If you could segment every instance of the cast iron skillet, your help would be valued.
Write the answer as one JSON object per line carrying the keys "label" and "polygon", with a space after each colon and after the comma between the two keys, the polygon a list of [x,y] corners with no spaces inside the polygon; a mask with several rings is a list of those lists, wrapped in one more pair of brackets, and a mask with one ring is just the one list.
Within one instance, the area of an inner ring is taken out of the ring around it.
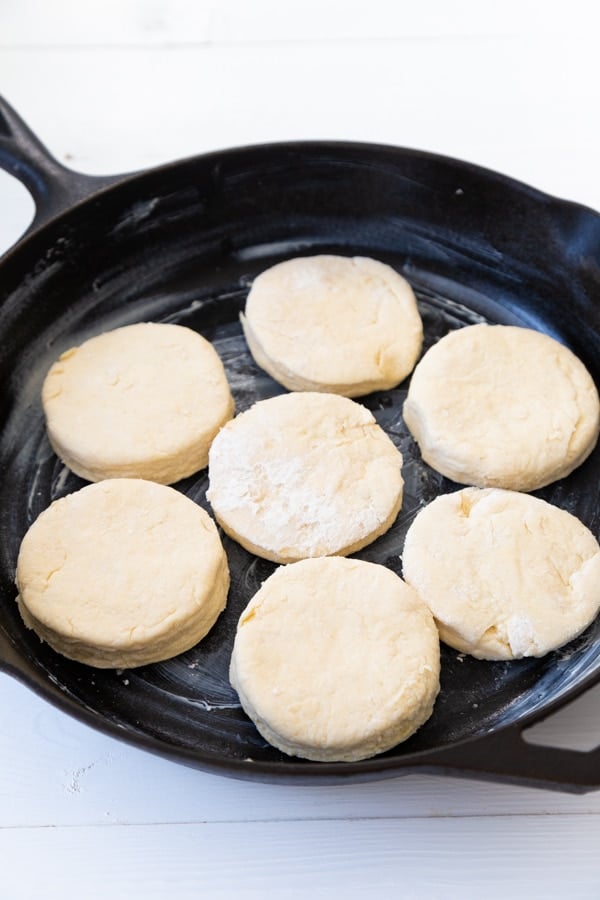
{"label": "cast iron skillet", "polygon": [[[109,733],[179,761],[228,774],[270,780],[317,781],[379,777],[417,770],[442,771],[584,791],[600,785],[600,748],[588,753],[533,746],[522,739],[522,729],[550,713],[600,680],[600,619],[568,646],[543,658],[509,663],[480,662],[444,647],[441,693],[432,718],[409,741],[382,755],[360,763],[315,763],[289,758],[267,746],[242,712],[226,677],[233,634],[241,610],[274,565],[255,558],[224,537],[233,579],[228,608],[202,644],[174,660],[129,671],[99,671],[61,658],[24,628],[17,612],[13,579],[19,543],[28,525],[54,499],[84,485],[53,456],[45,435],[39,396],[43,374],[61,351],[95,333],[138,320],[178,322],[196,329],[213,341],[224,362],[239,411],[282,390],[253,364],[237,319],[253,277],[268,266],[289,256],[327,252],[368,255],[392,264],[406,276],[417,291],[428,346],[448,330],[479,321],[523,324],[549,333],[573,348],[600,382],[600,217],[590,210],[551,198],[512,180],[465,163],[405,149],[352,143],[294,143],[247,147],[208,154],[132,175],[98,179],[68,171],[53,158],[8,105],[0,100],[0,165],[22,181],[34,197],[37,214],[26,236],[0,262],[0,667],[64,710]],[[407,385],[363,399],[404,454],[405,504],[393,530],[358,555],[401,572],[402,539],[417,509],[436,495],[457,488],[423,464],[400,416]],[[578,471],[538,494],[578,515],[597,535],[600,529],[600,453],[598,449]],[[204,507],[207,472],[202,472],[177,486]]]}

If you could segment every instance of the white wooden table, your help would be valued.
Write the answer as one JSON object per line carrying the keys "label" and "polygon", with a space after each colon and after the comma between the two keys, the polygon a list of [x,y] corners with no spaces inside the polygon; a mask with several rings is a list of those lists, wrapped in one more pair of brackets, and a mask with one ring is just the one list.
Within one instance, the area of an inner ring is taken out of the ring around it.
{"label": "white wooden table", "polygon": [[[52,0],[0,0],[0,89],[60,160],[78,170],[99,173],[131,170],[224,146],[296,138],[356,139],[412,146],[473,161],[600,210],[600,97],[597,46],[598,22],[588,1],[514,0],[492,5],[473,1],[406,3],[310,0],[294,3],[272,0]],[[29,898],[299,897],[506,898],[600,898],[600,793],[577,796],[417,774],[371,784],[310,787],[245,783],[189,769],[122,744],[65,716],[7,676],[0,676],[0,898]],[[600,742],[600,687],[536,729],[536,739],[558,746],[593,747]],[[14,242],[32,217],[33,204],[21,186],[0,172],[0,252]]]}

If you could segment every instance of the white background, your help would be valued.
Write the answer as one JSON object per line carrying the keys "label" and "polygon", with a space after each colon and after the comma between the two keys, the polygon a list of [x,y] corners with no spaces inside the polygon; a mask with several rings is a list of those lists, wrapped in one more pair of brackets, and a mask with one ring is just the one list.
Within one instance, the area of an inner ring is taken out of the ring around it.
{"label": "white background", "polygon": [[[587,0],[565,3],[506,0],[495,4],[467,0],[412,3],[377,0],[278,2],[274,0],[146,0],[0,0],[0,89],[61,161],[78,170],[96,173],[128,171],[225,146],[297,138],[357,139],[416,147],[470,160],[516,177],[549,192],[600,209],[600,101],[597,21]],[[202,773],[150,755],[95,732],[63,715],[7,676],[0,675],[0,898],[300,897],[505,898],[600,898],[600,792],[580,796],[416,774],[373,784],[310,787],[253,784]],[[600,688],[537,729],[537,740],[587,749],[599,743]],[[0,252],[8,248],[32,218],[33,204],[20,184],[0,172]]]}

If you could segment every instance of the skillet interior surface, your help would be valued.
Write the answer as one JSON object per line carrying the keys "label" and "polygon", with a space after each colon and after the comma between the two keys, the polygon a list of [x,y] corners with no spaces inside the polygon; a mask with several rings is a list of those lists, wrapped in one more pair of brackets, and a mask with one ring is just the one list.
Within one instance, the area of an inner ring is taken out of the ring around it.
{"label": "skillet interior surface", "polygon": [[[210,634],[191,651],[163,663],[125,671],[95,670],[60,657],[23,627],[15,604],[14,571],[20,541],[30,523],[53,500],[84,485],[54,457],[46,437],[39,395],[48,366],[64,350],[99,332],[136,321],[174,322],[194,328],[213,342],[225,365],[238,411],[284,390],[256,367],[244,342],[238,318],[253,277],[268,266],[290,256],[325,252],[371,256],[393,265],[411,282],[417,294],[428,347],[449,330],[480,321],[532,326],[570,345],[600,382],[600,218],[590,211],[552,199],[483,170],[423,154],[365,145],[299,144],[244,149],[197,158],[137,176],[95,196],[35,233],[4,259],[1,269],[0,348],[1,421],[0,550],[1,627],[19,659],[19,674],[46,695],[82,711],[97,725],[190,761],[242,770],[253,765],[268,775],[300,770],[366,772],[393,767],[425,752],[532,718],[600,672],[600,621],[570,645],[543,658],[507,663],[478,661],[443,647],[442,689],[432,718],[408,741],[380,757],[357,764],[319,764],[290,759],[267,745],[246,718],[228,681],[229,657],[238,616],[275,565],[252,556],[224,536],[232,577],[228,607]],[[423,463],[401,417],[408,383],[362,399],[404,455],[405,501],[394,528],[356,556],[385,564],[400,574],[404,533],[419,509],[438,494],[458,488]],[[599,449],[570,477],[535,493],[579,516],[597,536],[600,529],[600,456]],[[208,510],[206,470],[176,486]]]}

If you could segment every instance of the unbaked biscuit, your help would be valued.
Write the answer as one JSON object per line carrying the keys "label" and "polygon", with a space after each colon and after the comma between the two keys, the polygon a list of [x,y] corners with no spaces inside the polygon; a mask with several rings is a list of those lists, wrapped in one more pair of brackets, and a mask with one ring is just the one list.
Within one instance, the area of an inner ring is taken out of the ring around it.
{"label": "unbaked biscuit", "polygon": [[228,564],[216,527],[207,513],[187,497],[172,488],[137,479],[113,479],[90,485],[51,504],[29,528],[20,547],[16,575],[19,609],[26,625],[61,654],[92,666],[107,668],[128,668],[169,658],[189,649],[208,632],[225,606],[229,582]]}
{"label": "unbaked biscuit", "polygon": [[328,558],[305,560],[277,570],[263,585],[239,619],[229,674],[244,709],[266,740],[287,754],[322,761],[355,761],[378,754],[407,739],[430,717],[439,688],[440,652],[437,630],[429,610],[412,589],[386,567],[358,560]]}
{"label": "unbaked biscuit", "polygon": [[273,561],[285,563],[308,557],[349,554],[367,545],[391,526],[401,508],[403,487],[401,454],[367,409],[350,399],[330,394],[304,392],[286,394],[259,402],[226,425],[216,437],[209,454],[209,488],[207,495],[217,520],[226,532],[251,552]]}
{"label": "unbaked biscuit", "polygon": [[56,453],[73,472],[90,481],[121,477],[138,477],[169,485],[207,466],[209,446],[218,430],[233,414],[234,404],[221,360],[210,343],[192,329],[172,324],[140,323],[100,334],[65,352],[50,369],[43,384],[42,399],[49,439]]}
{"label": "unbaked biscuit", "polygon": [[567,475],[583,462],[595,447],[600,427],[600,404],[596,387],[584,365],[568,348],[543,333],[520,327],[478,324],[449,333],[425,354],[414,371],[403,411],[406,424],[417,442],[424,460],[443,475],[459,483],[531,491]]}
{"label": "unbaked biscuit", "polygon": [[388,265],[369,258],[320,255],[292,259],[278,264],[261,273],[254,281],[241,319],[246,339],[255,361],[276,380],[291,390],[323,391],[353,397],[396,386],[412,371],[422,347],[423,330],[415,296],[408,282]]}
{"label": "unbaked biscuit", "polygon": [[543,655],[575,638],[594,620],[600,607],[600,546],[590,531],[574,516],[542,500],[525,494],[497,489],[467,488],[437,498],[420,512],[408,530],[403,553],[403,575],[430,607],[440,630],[441,639],[454,648],[479,658],[504,660]]}

